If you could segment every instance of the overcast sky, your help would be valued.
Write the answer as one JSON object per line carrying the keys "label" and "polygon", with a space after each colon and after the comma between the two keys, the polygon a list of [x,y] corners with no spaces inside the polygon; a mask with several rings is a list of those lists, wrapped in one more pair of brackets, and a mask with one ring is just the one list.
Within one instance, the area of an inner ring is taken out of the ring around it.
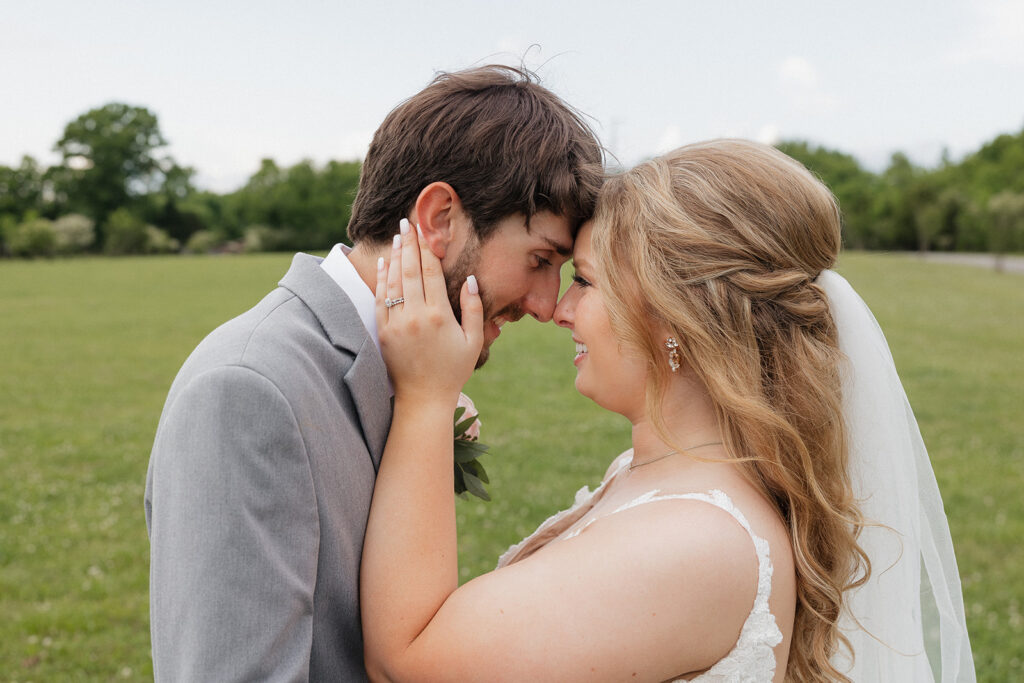
{"label": "overcast sky", "polygon": [[934,165],[945,147],[956,159],[1000,133],[1018,133],[1024,126],[1024,0],[917,0],[691,2],[514,0],[504,2],[291,0],[190,0],[133,2],[105,0],[0,0],[0,165],[14,165],[27,153],[48,165],[57,161],[51,150],[67,122],[90,109],[115,100],[143,106],[157,113],[171,156],[197,169],[199,186],[220,191],[236,189],[267,156],[281,163],[361,158],[374,129],[393,106],[425,85],[435,72],[495,61],[524,64],[537,71],[544,83],[591,117],[602,141],[627,165],[687,142],[726,135],[771,140],[800,138],[852,153],[874,171],[884,167],[890,154],[901,149],[922,165]]}

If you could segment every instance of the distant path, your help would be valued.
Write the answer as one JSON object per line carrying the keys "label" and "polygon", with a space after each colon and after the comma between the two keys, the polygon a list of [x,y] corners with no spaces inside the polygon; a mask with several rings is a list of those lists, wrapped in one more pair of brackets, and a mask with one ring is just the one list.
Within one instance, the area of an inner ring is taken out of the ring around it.
{"label": "distant path", "polygon": [[[996,258],[993,254],[987,253],[928,252],[923,254],[919,252],[904,252],[906,256],[929,261],[995,269]],[[1006,255],[1003,259],[1003,271],[1009,273],[1024,274],[1024,256]]]}

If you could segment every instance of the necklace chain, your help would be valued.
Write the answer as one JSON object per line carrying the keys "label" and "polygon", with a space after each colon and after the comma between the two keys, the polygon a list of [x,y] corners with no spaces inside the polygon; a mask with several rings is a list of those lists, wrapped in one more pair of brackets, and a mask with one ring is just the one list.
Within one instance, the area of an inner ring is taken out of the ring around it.
{"label": "necklace chain", "polygon": [[717,441],[715,442],[709,442],[686,448],[681,451],[675,450],[645,461],[637,463],[631,463],[628,469],[631,471],[636,468],[653,463],[679,453],[683,452],[683,453],[702,448],[718,445],[722,445],[722,442]]}

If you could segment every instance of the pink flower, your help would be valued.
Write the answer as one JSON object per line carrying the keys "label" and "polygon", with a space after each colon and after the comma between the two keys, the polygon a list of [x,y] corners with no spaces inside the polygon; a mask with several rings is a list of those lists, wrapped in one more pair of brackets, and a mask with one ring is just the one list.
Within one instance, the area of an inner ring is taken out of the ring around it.
{"label": "pink flower", "polygon": [[478,413],[472,400],[466,395],[460,392],[457,404],[457,407],[464,407],[466,410],[459,422],[461,422],[470,417],[475,417],[477,418],[470,426],[462,437],[472,441],[479,440],[481,422],[478,417]]}

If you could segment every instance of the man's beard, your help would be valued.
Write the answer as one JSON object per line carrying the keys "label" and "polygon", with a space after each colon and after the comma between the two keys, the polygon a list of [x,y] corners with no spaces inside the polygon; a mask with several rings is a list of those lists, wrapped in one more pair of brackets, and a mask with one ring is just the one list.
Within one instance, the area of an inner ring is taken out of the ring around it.
{"label": "man's beard", "polygon": [[[468,276],[475,273],[479,260],[480,242],[474,238],[472,245],[468,243],[449,270],[445,273],[447,294],[455,317],[461,325],[461,289]],[[517,305],[513,304],[498,312],[494,312],[494,302],[481,286],[480,293],[483,310],[484,326],[490,321],[500,316],[509,321],[515,321],[523,316],[523,312]],[[489,359],[489,346],[486,340],[474,367],[478,369]]]}

